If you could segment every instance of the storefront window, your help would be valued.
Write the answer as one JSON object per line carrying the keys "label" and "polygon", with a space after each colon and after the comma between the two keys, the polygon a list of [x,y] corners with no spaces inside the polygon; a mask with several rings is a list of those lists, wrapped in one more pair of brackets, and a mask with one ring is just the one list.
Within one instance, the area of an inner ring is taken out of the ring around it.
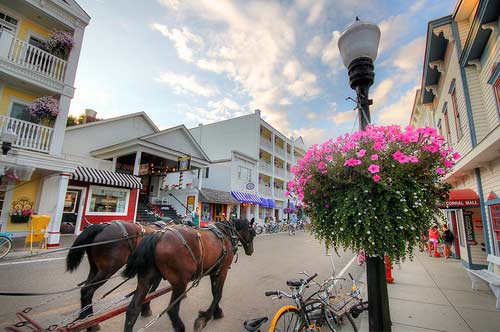
{"label": "storefront window", "polygon": [[88,206],[88,214],[102,214],[125,215],[127,214],[129,191],[128,189],[97,187],[91,186],[90,199]]}
{"label": "storefront window", "polygon": [[490,205],[490,212],[492,227],[493,234],[495,242],[496,252],[497,255],[500,255],[500,204]]}

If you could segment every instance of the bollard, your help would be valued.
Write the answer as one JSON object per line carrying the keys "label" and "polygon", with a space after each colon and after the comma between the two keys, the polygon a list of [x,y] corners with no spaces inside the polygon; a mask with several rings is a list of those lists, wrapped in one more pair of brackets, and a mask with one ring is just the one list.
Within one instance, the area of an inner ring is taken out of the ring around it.
{"label": "bollard", "polygon": [[391,259],[387,256],[386,255],[384,256],[386,271],[386,279],[387,283],[393,283],[394,281],[394,279],[392,275],[392,271],[393,267],[392,266]]}

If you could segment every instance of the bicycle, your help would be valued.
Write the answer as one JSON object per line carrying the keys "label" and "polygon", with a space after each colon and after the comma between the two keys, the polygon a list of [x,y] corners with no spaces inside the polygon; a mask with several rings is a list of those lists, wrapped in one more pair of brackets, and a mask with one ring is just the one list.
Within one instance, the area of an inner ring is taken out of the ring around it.
{"label": "bicycle", "polygon": [[12,239],[13,235],[12,233],[0,232],[0,259],[4,257],[9,253],[12,248]]}
{"label": "bicycle", "polygon": [[269,317],[262,317],[260,318],[244,321],[244,327],[247,332],[260,332],[260,327],[261,327],[263,323],[267,322],[268,318]]}
{"label": "bicycle", "polygon": [[288,227],[288,232],[290,236],[292,235],[296,235],[296,231],[297,227],[295,224],[291,223],[290,223]]}

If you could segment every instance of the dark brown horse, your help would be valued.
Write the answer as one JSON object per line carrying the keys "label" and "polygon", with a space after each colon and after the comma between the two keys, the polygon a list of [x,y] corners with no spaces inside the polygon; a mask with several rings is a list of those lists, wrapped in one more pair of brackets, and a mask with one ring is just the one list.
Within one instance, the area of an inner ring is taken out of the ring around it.
{"label": "dark brown horse", "polygon": [[140,311],[140,306],[149,290],[158,277],[163,277],[171,284],[172,292],[168,313],[175,331],[180,332],[185,331],[185,327],[179,316],[180,303],[190,281],[198,282],[202,276],[210,275],[213,300],[207,311],[200,311],[199,315],[195,322],[194,331],[200,331],[212,317],[218,319],[223,317],[223,313],[219,305],[225,280],[239,242],[243,245],[246,254],[250,256],[253,252],[253,240],[255,232],[247,220],[233,220],[228,222],[217,222],[210,228],[204,228],[196,229],[183,226],[173,226],[146,236],[141,242],[129,259],[122,275],[128,278],[138,275],[138,284],[133,298],[126,313],[125,332],[132,332]]}
{"label": "dark brown horse", "polygon": [[[159,224],[142,225],[137,223],[114,221],[115,222],[104,224],[96,224],[88,226],[76,239],[72,247],[107,241],[118,239],[123,239],[123,240],[100,245],[83,248],[70,249],[66,259],[66,265],[67,271],[72,272],[79,266],[83,258],[84,253],[87,253],[90,269],[87,279],[85,280],[81,289],[81,310],[78,319],[83,319],[93,313],[92,301],[95,291],[100,287],[122,267],[126,264],[128,257],[141,241],[144,235],[160,230],[163,226]],[[151,311],[149,303],[145,303],[142,308],[142,315],[147,316],[151,315]],[[98,324],[88,329],[90,331],[95,331],[99,329]],[[152,290],[156,289],[161,279],[159,278],[152,288]]]}

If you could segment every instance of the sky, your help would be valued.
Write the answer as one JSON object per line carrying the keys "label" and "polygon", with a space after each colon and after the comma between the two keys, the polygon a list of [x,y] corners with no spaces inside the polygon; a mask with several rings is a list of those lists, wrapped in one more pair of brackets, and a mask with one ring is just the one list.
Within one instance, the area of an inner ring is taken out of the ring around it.
{"label": "sky", "polygon": [[319,143],[358,128],[354,103],[346,98],[356,96],[348,84],[347,73],[336,44],[341,33],[358,15],[361,20],[377,23],[382,33],[375,69],[375,82],[370,91],[372,123],[408,125],[416,89],[420,84],[428,21],[451,14],[457,0],[267,0],[263,1],[237,0],[77,0],[92,18],[86,29],[75,84],[76,90],[69,114],[80,115],[87,107],[97,111],[99,119],[145,111],[161,130],[184,123],[188,128],[250,113],[259,108],[265,120],[288,136],[302,136],[306,144]]}

